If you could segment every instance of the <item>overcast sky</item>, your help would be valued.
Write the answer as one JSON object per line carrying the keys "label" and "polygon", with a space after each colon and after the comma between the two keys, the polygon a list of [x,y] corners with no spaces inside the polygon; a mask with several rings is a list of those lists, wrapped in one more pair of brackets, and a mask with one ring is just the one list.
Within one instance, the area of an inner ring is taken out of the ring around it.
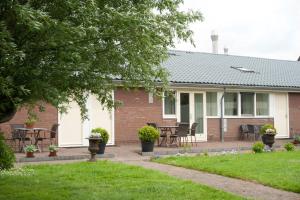
{"label": "overcast sky", "polygon": [[229,54],[288,60],[296,60],[300,55],[300,0],[211,0],[185,0],[182,10],[187,10],[191,9],[200,11],[205,18],[203,22],[198,22],[190,26],[194,33],[194,37],[196,48],[189,44],[181,42],[176,45],[176,49],[181,50],[205,52],[211,52],[212,48],[210,36],[212,30],[216,30],[219,36],[219,53],[223,53],[224,46],[228,46]]}

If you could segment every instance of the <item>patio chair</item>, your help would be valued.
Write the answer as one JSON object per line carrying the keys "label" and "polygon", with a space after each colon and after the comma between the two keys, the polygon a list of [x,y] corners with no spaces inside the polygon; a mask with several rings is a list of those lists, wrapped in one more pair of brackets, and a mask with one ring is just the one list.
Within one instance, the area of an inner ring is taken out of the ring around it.
{"label": "patio chair", "polygon": [[198,123],[194,122],[191,127],[190,131],[191,132],[187,135],[191,137],[191,142],[193,147],[193,142],[192,137],[194,137],[194,141],[197,147],[196,134],[196,129],[198,125]]}
{"label": "patio chair", "polygon": [[249,130],[247,125],[240,125],[240,136],[241,140],[244,140],[245,138],[245,136],[246,134],[248,139]]}
{"label": "patio chair", "polygon": [[248,124],[247,126],[249,131],[247,136],[253,137],[253,141],[257,140],[256,139],[256,137],[255,126],[253,125]]}
{"label": "patio chair", "polygon": [[[53,140],[55,140],[58,132],[58,128],[59,124],[53,124],[51,128],[51,130],[40,130],[45,134],[37,134],[36,140],[41,142],[41,149],[43,152],[43,142],[44,140],[48,140],[50,141],[50,145],[54,144],[53,143]],[[49,137],[47,137],[46,132],[50,132]]]}
{"label": "patio chair", "polygon": [[[165,145],[167,141],[167,135],[165,131],[163,130],[161,130],[160,135],[157,141],[158,145],[158,146],[162,146],[163,142]],[[151,126],[157,129],[157,124],[152,122],[147,123],[148,126]],[[161,142],[160,143],[160,138],[162,138]]]}
{"label": "patio chair", "polygon": [[[12,136],[11,140],[14,142],[14,146],[15,148],[17,144],[16,143],[18,140],[18,149],[21,153],[22,149],[23,146],[24,148],[26,140],[27,141],[30,141],[31,144],[31,138],[26,135],[27,132],[25,131],[16,130],[16,128],[23,128],[25,127],[24,124],[10,124],[11,132],[11,136]],[[21,144],[22,142],[22,146],[21,148]]]}
{"label": "patio chair", "polygon": [[[174,139],[177,138],[175,139],[179,139],[179,146],[181,146],[181,142],[183,139],[183,142],[187,143],[188,137],[187,137],[189,133],[189,124],[187,123],[179,123],[178,125],[178,129],[177,127],[174,135]],[[170,138],[171,140],[171,135]]]}

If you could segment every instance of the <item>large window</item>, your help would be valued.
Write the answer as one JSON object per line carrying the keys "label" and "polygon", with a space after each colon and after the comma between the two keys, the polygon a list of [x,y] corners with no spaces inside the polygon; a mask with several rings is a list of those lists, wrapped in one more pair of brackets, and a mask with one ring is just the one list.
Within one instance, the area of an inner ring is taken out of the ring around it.
{"label": "large window", "polygon": [[207,116],[217,116],[218,112],[217,96],[217,92],[207,92],[206,95],[206,102]]}
{"label": "large window", "polygon": [[252,93],[242,92],[241,94],[240,92],[241,98],[241,115],[252,115],[253,117],[254,113],[254,93]]}
{"label": "large window", "polygon": [[230,116],[234,116],[238,115],[238,93],[225,93],[224,100],[225,111],[225,115]]}
{"label": "large window", "polygon": [[175,97],[175,92],[172,93],[174,94],[169,94],[165,93],[164,102],[164,114],[167,115],[174,115],[176,114]]}
{"label": "large window", "polygon": [[265,116],[269,115],[269,95],[264,93],[257,93],[256,96],[256,115],[261,116]]}

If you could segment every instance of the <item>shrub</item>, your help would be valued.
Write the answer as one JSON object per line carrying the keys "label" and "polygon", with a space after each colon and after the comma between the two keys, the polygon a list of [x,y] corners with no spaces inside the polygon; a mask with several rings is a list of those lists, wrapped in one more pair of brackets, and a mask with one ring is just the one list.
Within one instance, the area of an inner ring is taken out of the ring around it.
{"label": "shrub", "polygon": [[107,131],[103,128],[95,128],[91,130],[92,134],[96,134],[100,135],[104,143],[107,144],[107,143],[109,139],[109,135]]}
{"label": "shrub", "polygon": [[159,133],[157,129],[151,126],[145,126],[140,129],[139,128],[138,135],[140,140],[144,142],[153,142],[158,139],[159,135]]}
{"label": "shrub", "polygon": [[277,132],[273,125],[271,124],[266,124],[262,126],[260,130],[260,134],[264,135],[265,134],[271,134],[276,135],[277,133]]}
{"label": "shrub", "polygon": [[11,148],[4,142],[4,138],[1,132],[0,133],[0,170],[3,170],[12,168],[14,164],[15,160],[15,156]]}
{"label": "shrub", "polygon": [[284,146],[284,148],[288,151],[294,151],[295,149],[295,148],[294,144],[293,144],[289,142],[290,143],[286,143]]}
{"label": "shrub", "polygon": [[253,144],[252,148],[253,152],[258,153],[262,153],[264,149],[264,144],[261,142],[255,142],[257,143]]}

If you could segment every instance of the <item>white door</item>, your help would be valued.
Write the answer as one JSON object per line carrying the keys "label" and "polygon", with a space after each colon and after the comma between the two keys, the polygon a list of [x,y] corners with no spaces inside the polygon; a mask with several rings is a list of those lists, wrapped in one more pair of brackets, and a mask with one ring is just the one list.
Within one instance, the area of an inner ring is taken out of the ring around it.
{"label": "white door", "polygon": [[289,128],[288,121],[289,123],[288,108],[288,94],[286,93],[278,93],[274,95],[274,125],[277,130],[277,133],[276,138],[288,138],[289,136]]}
{"label": "white door", "polygon": [[58,143],[60,147],[65,147],[82,146],[83,142],[83,126],[80,114],[80,108],[77,104],[76,102],[71,102],[69,105],[68,113],[65,113],[58,116],[59,123],[58,132]]}
{"label": "white door", "polygon": [[95,96],[91,96],[89,99],[90,103],[90,108],[89,112],[90,120],[90,127],[91,129],[100,127],[106,129],[109,134],[109,139],[108,143],[109,145],[113,145],[114,144],[113,125],[113,111],[110,111],[106,109],[103,109],[103,107],[100,103],[96,98]]}
{"label": "white door", "polygon": [[86,106],[88,110],[88,119],[82,122],[80,113],[80,109],[76,102],[71,102],[69,106],[68,113],[59,115],[59,119],[58,142],[59,147],[69,147],[84,146],[88,146],[88,140],[86,139],[90,134],[92,129],[100,127],[106,129],[110,135],[108,143],[110,145],[114,145],[114,111],[108,111],[107,109],[103,109],[102,105],[98,102],[95,96],[90,95],[87,102]]}

